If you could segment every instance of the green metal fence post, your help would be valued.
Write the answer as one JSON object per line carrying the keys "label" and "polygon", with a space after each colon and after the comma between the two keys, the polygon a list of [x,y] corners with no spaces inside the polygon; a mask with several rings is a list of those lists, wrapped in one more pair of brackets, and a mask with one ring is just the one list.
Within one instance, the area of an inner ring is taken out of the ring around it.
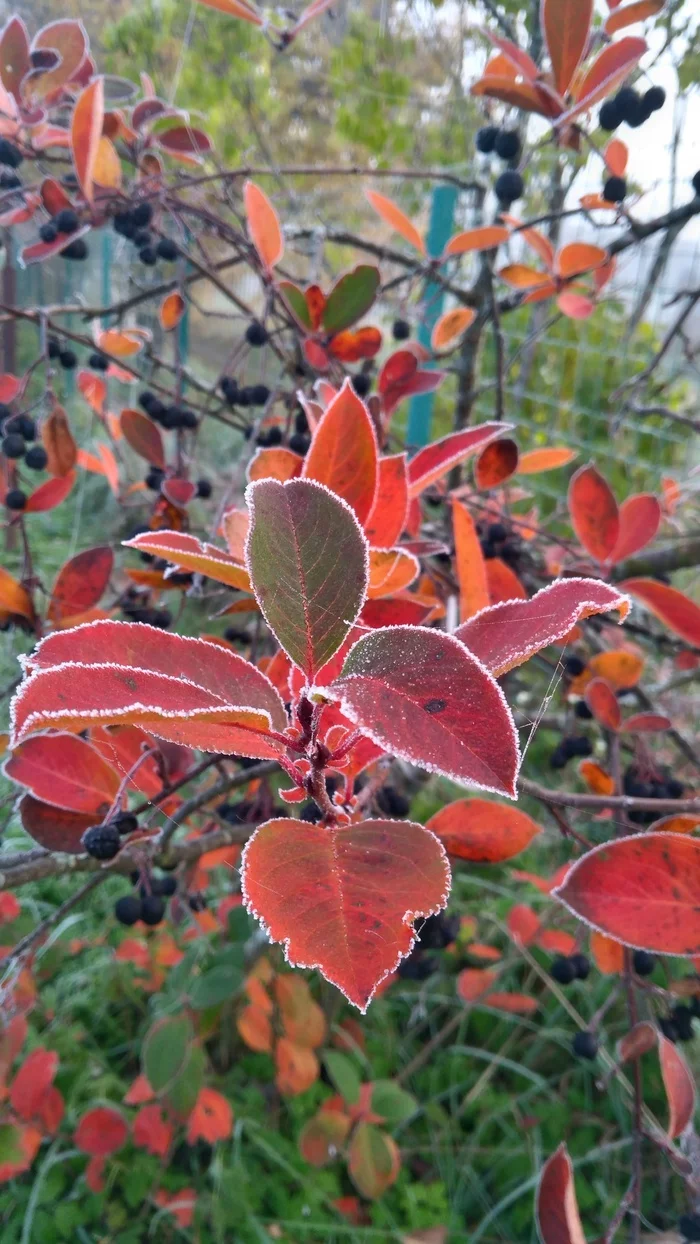
{"label": "green metal fence post", "polygon": [[[446,185],[436,186],[433,192],[427,243],[429,256],[440,256],[452,232],[455,210],[458,194],[457,187]],[[434,392],[415,396],[410,400],[407,433],[407,443],[410,448],[418,448],[427,443],[430,437]],[[429,348],[432,330],[442,310],[444,295],[438,286],[431,284],[426,289],[427,310],[419,328],[418,341]]]}

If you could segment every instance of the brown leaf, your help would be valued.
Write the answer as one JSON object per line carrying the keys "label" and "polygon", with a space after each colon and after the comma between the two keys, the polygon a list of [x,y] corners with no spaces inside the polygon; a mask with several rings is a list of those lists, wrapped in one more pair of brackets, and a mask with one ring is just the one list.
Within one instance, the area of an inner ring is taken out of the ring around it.
{"label": "brown leaf", "polygon": [[52,475],[62,478],[67,476],[77,463],[77,446],[72,434],[64,409],[56,404],[43,424],[41,430],[42,441],[48,457],[46,470]]}

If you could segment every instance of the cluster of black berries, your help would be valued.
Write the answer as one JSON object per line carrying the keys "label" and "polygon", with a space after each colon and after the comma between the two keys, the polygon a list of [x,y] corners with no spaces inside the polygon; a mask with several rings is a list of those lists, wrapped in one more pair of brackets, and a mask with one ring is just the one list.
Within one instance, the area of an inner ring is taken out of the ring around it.
{"label": "cluster of black berries", "polygon": [[681,1002],[673,1007],[668,1016],[658,1018],[659,1028],[663,1035],[671,1042],[685,1042],[693,1039],[694,1035],[692,1020],[700,1017],[700,997],[693,997],[689,1006]]}
{"label": "cluster of black berries", "polygon": [[[681,799],[684,793],[683,783],[669,775],[668,770],[660,770],[645,775],[638,766],[630,765],[623,774],[623,790],[625,794],[635,798],[656,799]],[[640,825],[649,824],[657,819],[658,814],[650,811],[634,810],[629,813],[629,820]]]}
{"label": "cluster of black berries", "polygon": [[[148,593],[141,592],[138,588],[131,586],[120,597],[120,605],[125,618],[130,621],[144,623],[162,629],[166,629],[172,624],[172,614],[167,608],[153,608],[148,605]],[[146,554],[141,556],[150,562],[155,562],[152,555]],[[165,568],[168,563],[161,562],[161,568]],[[188,576],[188,582],[191,582],[191,576]]]}
{"label": "cluster of black berries", "polygon": [[0,166],[4,166],[0,170],[0,189],[7,191],[21,187],[21,180],[16,171],[22,163],[24,158],[19,148],[6,138],[0,138]]}
{"label": "cluster of black berries", "polygon": [[239,387],[237,380],[233,377],[223,376],[220,382],[220,387],[229,407],[249,407],[254,406],[261,407],[266,405],[271,395],[271,389],[263,383],[247,386]]}
{"label": "cluster of black berries", "polygon": [[698,1244],[700,1241],[700,1213],[696,1212],[692,1212],[681,1215],[678,1222],[678,1229],[686,1244]]}
{"label": "cluster of black berries", "polygon": [[623,121],[633,128],[638,128],[648,120],[652,113],[662,108],[666,97],[664,89],[659,86],[650,87],[642,96],[633,87],[625,86],[612,98],[603,104],[599,113],[599,125],[604,131],[613,132]]}
{"label": "cluster of black berries", "polygon": [[154,266],[159,258],[171,262],[178,258],[179,248],[171,238],[156,239],[149,229],[153,218],[153,205],[148,202],[142,202],[129,210],[115,214],[112,224],[115,232],[131,241],[138,250],[140,261],[147,266]]}
{"label": "cluster of black berries", "polygon": [[113,859],[118,853],[121,846],[121,838],[135,831],[139,825],[136,816],[128,812],[120,812],[111,820],[102,824],[94,826],[86,830],[82,837],[82,844],[86,852],[94,858],[103,861]]}
{"label": "cluster of black berries", "polygon": [[283,439],[282,429],[277,425],[272,425],[260,430],[255,439],[255,444],[259,447],[272,447],[280,445]]}
{"label": "cluster of black berries", "polygon": [[78,361],[77,356],[73,350],[69,348],[62,348],[58,340],[54,337],[49,337],[47,345],[47,351],[49,359],[53,361],[58,361],[63,370],[70,371],[75,369]]}
{"label": "cluster of black berries", "polygon": [[[45,469],[49,457],[42,445],[27,444],[35,440],[37,432],[35,421],[28,414],[14,414],[7,404],[0,403],[0,432],[2,436],[0,449],[6,458],[13,460],[23,459],[25,464],[29,469],[39,471]],[[6,508],[15,512],[21,512],[26,504],[26,494],[19,488],[8,489],[5,499]]]}
{"label": "cluster of black berries", "polygon": [[410,809],[410,800],[390,784],[385,784],[376,792],[375,801],[379,810],[387,816],[399,818],[406,817]]}
{"label": "cluster of black berries", "polygon": [[476,136],[476,149],[483,154],[495,154],[501,159],[508,162],[515,160],[519,157],[521,149],[521,141],[518,132],[514,130],[510,130],[490,125],[479,129]]}
{"label": "cluster of black berries", "polygon": [[477,524],[477,531],[479,535],[481,548],[484,558],[490,558],[499,557],[508,539],[509,533],[507,528],[502,522],[495,522],[487,525]]}
{"label": "cluster of black berries", "polygon": [[571,758],[578,757],[587,757],[592,754],[593,748],[589,739],[583,735],[572,735],[563,737],[551,754],[549,761],[549,767],[555,769],[563,769]]}
{"label": "cluster of black berries", "polygon": [[148,416],[165,430],[195,430],[199,424],[195,412],[180,403],[172,403],[167,405],[150,390],[145,390],[139,397],[139,404]]}
{"label": "cluster of black berries", "polygon": [[311,437],[309,431],[308,422],[304,411],[300,406],[296,412],[294,419],[294,431],[290,436],[288,440],[288,445],[291,450],[296,453],[305,456],[311,444]]}
{"label": "cluster of black berries", "polygon": [[167,898],[173,896],[177,890],[177,882],[174,876],[149,876],[147,880],[142,880],[139,873],[134,873],[131,877],[133,883],[138,887],[136,893],[123,896],[116,901],[114,911],[116,919],[123,925],[131,926],[139,920],[150,926],[155,926],[161,923],[165,915]]}
{"label": "cluster of black berries", "polygon": [[[80,227],[80,220],[76,211],[71,208],[64,208],[59,211],[40,227],[39,234],[41,240],[45,243],[53,243],[62,235],[69,237]],[[66,259],[79,260],[85,260],[89,253],[88,246],[83,238],[76,238],[61,249],[61,256]]]}
{"label": "cluster of black berries", "polygon": [[577,979],[584,980],[589,976],[591,966],[588,957],[582,953],[575,953],[569,956],[557,956],[553,961],[550,968],[550,973],[553,979],[562,985],[568,985]]}
{"label": "cluster of black berries", "polygon": [[398,964],[397,973],[401,979],[421,982],[426,980],[440,968],[439,958],[426,952],[444,949],[454,941],[459,931],[460,920],[458,915],[450,915],[445,912],[441,912],[417,923],[415,927],[418,939],[411,953]]}

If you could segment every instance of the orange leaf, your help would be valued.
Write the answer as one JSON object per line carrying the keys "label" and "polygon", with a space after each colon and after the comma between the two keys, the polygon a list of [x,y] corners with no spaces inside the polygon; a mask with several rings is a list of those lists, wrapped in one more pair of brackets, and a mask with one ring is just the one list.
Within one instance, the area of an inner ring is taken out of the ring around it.
{"label": "orange leaf", "polygon": [[556,91],[564,98],[586,50],[593,13],[593,0],[542,0],[541,20],[551,61]]}
{"label": "orange leaf", "polygon": [[588,663],[588,668],[595,677],[604,679],[615,690],[628,689],[637,685],[644,668],[644,658],[637,653],[623,649],[617,649],[612,651],[595,655]]}
{"label": "orange leaf", "polygon": [[497,971],[486,969],[467,968],[460,972],[457,978],[457,992],[462,1001],[469,1003],[475,1001],[487,993],[498,977]]}
{"label": "orange leaf", "polygon": [[561,248],[556,254],[554,268],[556,274],[564,279],[568,279],[602,266],[607,260],[607,251],[600,247],[586,243],[571,243]]}
{"label": "orange leaf", "polygon": [[453,528],[455,545],[455,569],[460,591],[460,623],[465,621],[489,604],[489,592],[487,583],[485,562],[474,522],[468,509],[462,502],[455,498],[452,503]]}
{"label": "orange leaf", "polygon": [[444,806],[426,822],[426,827],[439,837],[449,855],[479,863],[499,863],[514,857],[526,848],[541,829],[531,818],[517,808],[481,798],[468,798],[455,801]]}
{"label": "orange leaf", "polygon": [[556,448],[552,447],[532,450],[521,455],[517,469],[519,474],[534,474],[555,469],[568,464],[577,456],[576,451],[564,447]]}
{"label": "orange leaf", "polygon": [[143,533],[124,543],[125,547],[135,548],[165,559],[179,568],[201,574],[241,591],[251,592],[250,580],[247,571],[233,561],[225,551],[213,545],[202,542],[190,534],[171,531],[159,531]]}
{"label": "orange leaf", "polygon": [[443,256],[455,255],[484,250],[493,249],[506,241],[510,235],[510,230],[503,226],[486,226],[468,230],[455,235],[447,244]]}
{"label": "orange leaf", "polygon": [[10,614],[15,614],[33,621],[34,611],[30,595],[25,588],[4,569],[0,567],[0,612]]}
{"label": "orange leaf", "polygon": [[406,453],[400,453],[380,458],[377,464],[378,471],[376,495],[369,515],[364,523],[365,533],[371,546],[380,549],[389,549],[395,546],[404,529],[408,506],[408,487]]}
{"label": "orange leaf", "polygon": [[271,1052],[273,1043],[273,1036],[271,1024],[268,1014],[260,1007],[251,1003],[240,1014],[237,1021],[237,1026],[240,1036],[249,1048],[261,1052]]}
{"label": "orange leaf", "polygon": [[420,233],[399,207],[389,199],[376,191],[366,190],[365,194],[370,204],[381,218],[395,231],[399,233],[409,244],[416,248],[421,255],[426,255],[425,243]]}
{"label": "orange leaf", "polygon": [[434,351],[444,350],[453,346],[466,330],[474,321],[477,313],[470,307],[457,307],[443,313],[439,318],[432,331],[431,338],[431,346]]}
{"label": "orange leaf", "polygon": [[678,590],[652,579],[636,578],[627,580],[620,585],[621,589],[627,591],[657,617],[672,631],[693,646],[700,646],[700,607],[693,601]]}
{"label": "orange leaf", "polygon": [[586,1244],[575,1193],[572,1164],[566,1147],[563,1143],[547,1161],[541,1171],[536,1198],[536,1215],[541,1244]]}
{"label": "orange leaf", "polygon": [[369,582],[366,597],[371,600],[389,596],[406,588],[418,577],[420,566],[414,555],[398,548],[390,550],[369,549]]}
{"label": "orange leaf", "polygon": [[101,330],[95,334],[95,343],[97,348],[107,354],[119,358],[129,358],[139,353],[152,338],[151,330],[135,327],[127,329],[113,329]]}
{"label": "orange leaf", "polygon": [[92,172],[93,181],[101,187],[114,190],[120,190],[122,182],[122,168],[118,153],[113,143],[108,136],[102,135],[98,141]]}
{"label": "orange leaf", "polygon": [[679,833],[689,833],[700,826],[700,816],[692,814],[675,814],[661,818],[653,823],[650,827],[650,831],[657,832],[661,831]]}
{"label": "orange leaf", "polygon": [[244,188],[244,202],[249,233],[259,257],[268,273],[282,259],[284,252],[284,241],[278,216],[266,194],[253,181],[246,181]]}
{"label": "orange leaf", "polygon": [[647,50],[645,39],[627,37],[608,45],[600,52],[578,84],[576,91],[576,104],[558,117],[556,122],[557,126],[566,125],[577,115],[592,108],[594,104],[608,95],[626,78]]}
{"label": "orange leaf", "polygon": [[71,123],[71,144],[74,167],[83,193],[89,203],[93,203],[93,183],[95,167],[98,156],[104,116],[104,82],[100,76],[91,81],[79,95],[74,107]]}
{"label": "orange leaf", "polygon": [[294,1042],[285,1037],[280,1037],[275,1048],[275,1060],[277,1068],[275,1082],[280,1092],[286,1096],[296,1096],[310,1088],[316,1081],[320,1073],[319,1063],[313,1051]]}
{"label": "orange leaf", "polygon": [[243,564],[245,560],[245,544],[249,528],[249,515],[246,509],[231,508],[224,513],[222,521],[223,533],[226,539],[230,556],[238,563]]}
{"label": "orange leaf", "polygon": [[626,171],[628,159],[628,149],[625,143],[618,139],[612,139],[606,146],[604,152],[604,159],[607,167],[612,174],[619,177],[624,177]]}
{"label": "orange leaf", "polygon": [[507,920],[508,931],[516,945],[529,945],[536,937],[540,928],[540,922],[539,918],[532,908],[524,904],[517,904],[510,910]]}
{"label": "orange leaf", "polygon": [[66,475],[51,479],[40,485],[29,497],[24,510],[25,514],[33,512],[44,512],[55,508],[63,502],[70,492],[75,482],[75,471],[71,471]]}
{"label": "orange leaf", "polygon": [[510,438],[505,437],[493,441],[482,451],[475,463],[474,472],[475,483],[479,489],[486,490],[496,488],[506,480],[517,470],[518,462],[518,448],[516,442]]}
{"label": "orange leaf", "polygon": [[531,1014],[537,1009],[538,1003],[536,999],[525,994],[513,992],[495,992],[487,995],[484,1001],[484,1005],[513,1014]]}
{"label": "orange leaf", "polygon": [[486,558],[485,563],[486,579],[490,605],[517,599],[527,599],[527,592],[514,571],[504,562],[499,558]]}
{"label": "orange leaf", "polygon": [[665,0],[634,0],[636,1],[623,7],[616,8],[608,17],[605,23],[605,33],[611,36],[629,25],[644,21],[660,12],[664,6]]}
{"label": "orange leaf", "polygon": [[592,464],[578,469],[572,478],[569,486],[568,503],[573,528],[579,540],[590,556],[601,562],[609,558],[618,539],[620,524],[618,507],[614,496],[607,482]]}
{"label": "orange leaf", "polygon": [[590,951],[596,965],[602,973],[608,975],[621,973],[624,969],[624,946],[618,941],[598,931],[592,931],[590,939]]}
{"label": "orange leaf", "polygon": [[537,944],[546,952],[569,956],[576,951],[577,943],[576,938],[571,934],[563,930],[547,929],[541,932],[537,939]]}
{"label": "orange leaf", "polygon": [[638,553],[655,538],[662,520],[662,510],[659,500],[651,494],[641,494],[626,498],[619,510],[620,528],[616,543],[610,555],[611,562],[615,564]]}
{"label": "orange leaf", "polygon": [[301,473],[305,459],[284,446],[279,447],[266,447],[258,449],[248,466],[246,474],[249,482],[253,482],[264,479],[274,479],[281,483],[298,477]]}
{"label": "orange leaf", "polygon": [[595,794],[606,795],[612,795],[615,791],[615,781],[599,764],[591,760],[582,760],[579,766],[579,771],[588,788]]}
{"label": "orange leaf", "polygon": [[165,331],[169,331],[175,328],[180,322],[186,310],[186,304],[184,299],[178,291],[173,291],[165,297],[162,303],[159,314],[161,325]]}
{"label": "orange leaf", "polygon": [[252,3],[248,0],[198,0],[202,4],[228,15],[247,21],[259,27],[263,25],[263,18]]}
{"label": "orange leaf", "polygon": [[670,1140],[679,1137],[690,1123],[694,1115],[696,1094],[695,1083],[691,1072],[683,1056],[676,1046],[663,1035],[659,1034],[659,1058],[662,1076],[669,1106],[669,1121],[667,1131]]}
{"label": "orange leaf", "polygon": [[375,430],[367,408],[352,387],[350,380],[346,379],[340,391],[329,404],[315,432],[303,466],[303,477],[317,481],[342,498],[352,508],[361,524],[366,521],[373,506],[377,489],[378,461],[378,448]]}
{"label": "orange leaf", "polygon": [[328,345],[329,352],[338,360],[349,363],[372,358],[376,355],[381,348],[382,342],[382,335],[379,329],[373,326],[366,326],[355,330],[351,329],[340,331],[333,335]]}
{"label": "orange leaf", "polygon": [[227,1099],[213,1088],[204,1085],[200,1090],[194,1109],[190,1115],[187,1124],[187,1142],[193,1144],[200,1139],[211,1145],[230,1136],[233,1125],[233,1111]]}
{"label": "orange leaf", "polygon": [[48,457],[46,470],[52,475],[59,478],[67,477],[76,465],[78,451],[65,412],[61,406],[55,405],[41,427],[42,442]]}
{"label": "orange leaf", "polygon": [[520,289],[535,289],[539,287],[548,287],[551,283],[551,279],[548,273],[542,272],[520,263],[513,263],[498,271],[498,276],[513,288]]}
{"label": "orange leaf", "polygon": [[600,677],[596,677],[588,685],[585,692],[585,702],[595,717],[607,730],[616,731],[620,728],[621,720],[620,705],[610,684]]}

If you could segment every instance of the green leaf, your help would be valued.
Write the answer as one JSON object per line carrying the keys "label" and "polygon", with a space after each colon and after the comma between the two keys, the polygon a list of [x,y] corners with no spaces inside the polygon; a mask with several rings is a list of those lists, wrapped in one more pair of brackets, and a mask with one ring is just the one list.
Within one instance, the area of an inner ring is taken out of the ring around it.
{"label": "green leaf", "polygon": [[223,965],[214,967],[192,981],[189,991],[189,1002],[193,1009],[202,1010],[219,1005],[234,996],[241,986],[243,979],[242,969],[233,964]]}
{"label": "green leaf", "polygon": [[251,936],[254,931],[255,927],[254,923],[243,906],[230,909],[227,919],[228,935],[233,942],[244,942]]}
{"label": "green leaf", "polygon": [[325,332],[333,334],[348,328],[363,316],[374,303],[380,281],[380,273],[376,267],[369,265],[359,265],[350,272],[341,277],[329,294],[324,311],[322,324]]}
{"label": "green leaf", "polygon": [[192,1045],[189,1050],[186,1062],[175,1079],[169,1086],[165,1095],[168,1105],[178,1117],[185,1118],[190,1114],[196,1103],[198,1095],[203,1083],[206,1059],[204,1052],[200,1046]]}
{"label": "green leaf", "polygon": [[144,1041],[142,1053],[143,1071],[154,1092],[160,1093],[170,1086],[178,1077],[187,1063],[192,1046],[194,1032],[190,1019],[182,1014],[157,1021],[149,1030]]}
{"label": "green leaf", "polygon": [[394,1126],[408,1118],[416,1111],[417,1106],[416,1099],[392,1080],[378,1080],[372,1085],[371,1106],[373,1112],[381,1116],[390,1126]]}
{"label": "green leaf", "polygon": [[361,1086],[360,1076],[350,1059],[345,1055],[337,1051],[329,1050],[323,1054],[323,1061],[329,1076],[334,1086],[348,1105],[354,1105],[359,1101]]}
{"label": "green leaf", "polygon": [[10,1163],[15,1164],[25,1162],[25,1155],[21,1142],[21,1133],[19,1128],[9,1123],[2,1123],[0,1127],[0,1164]]}
{"label": "green leaf", "polygon": [[364,601],[368,578],[366,540],[351,509],[328,489],[310,480],[295,479],[282,484],[270,478],[251,483],[245,493],[252,518],[247,547],[247,562],[255,594],[268,625],[289,657],[307,676],[310,682],[340,647],[356,619]]}
{"label": "green leaf", "polygon": [[278,289],[288,307],[301,327],[311,331],[312,325],[311,318],[305,296],[302,290],[290,281],[279,281]]}

